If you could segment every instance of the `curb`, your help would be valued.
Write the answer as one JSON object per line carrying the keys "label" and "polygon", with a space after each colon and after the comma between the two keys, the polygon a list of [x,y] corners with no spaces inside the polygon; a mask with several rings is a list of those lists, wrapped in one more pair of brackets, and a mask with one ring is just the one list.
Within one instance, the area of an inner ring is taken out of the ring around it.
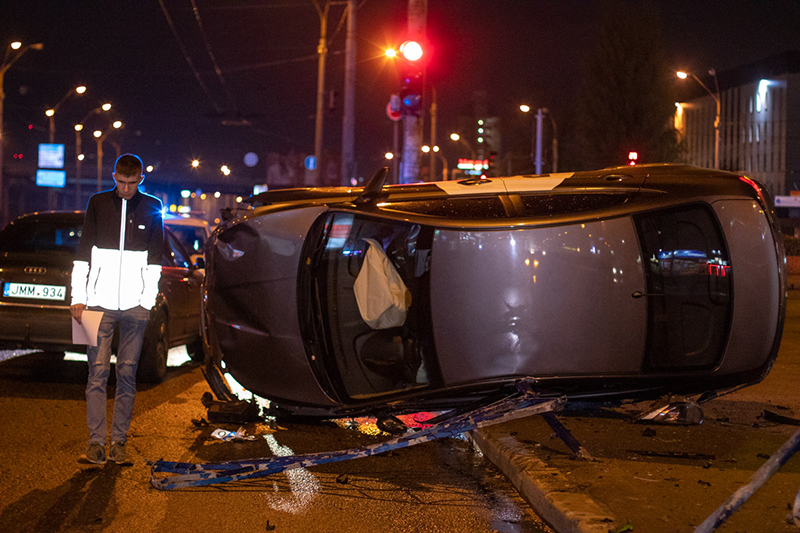
{"label": "curb", "polygon": [[505,432],[494,434],[484,429],[469,432],[468,436],[474,445],[506,476],[539,516],[559,533],[607,533],[614,527],[615,519],[607,509],[579,491],[576,487],[572,487],[566,477],[556,469],[549,467],[531,453],[530,449]]}

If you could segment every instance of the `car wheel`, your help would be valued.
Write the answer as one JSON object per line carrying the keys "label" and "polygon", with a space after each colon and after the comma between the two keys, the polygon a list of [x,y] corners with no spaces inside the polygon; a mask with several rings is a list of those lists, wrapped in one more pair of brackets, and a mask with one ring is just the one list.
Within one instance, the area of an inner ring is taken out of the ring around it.
{"label": "car wheel", "polygon": [[160,383],[166,375],[167,367],[167,356],[169,348],[169,331],[166,311],[162,307],[156,314],[155,318],[150,321],[147,326],[138,367],[137,380],[148,383]]}

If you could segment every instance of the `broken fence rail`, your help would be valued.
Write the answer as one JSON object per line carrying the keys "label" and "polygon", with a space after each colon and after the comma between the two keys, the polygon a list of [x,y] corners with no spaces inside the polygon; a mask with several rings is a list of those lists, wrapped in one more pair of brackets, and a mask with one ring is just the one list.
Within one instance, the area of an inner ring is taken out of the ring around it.
{"label": "broken fence rail", "polygon": [[[545,400],[536,396],[526,379],[517,383],[519,393],[477,409],[454,417],[424,429],[382,443],[346,450],[273,457],[216,463],[188,463],[159,460],[151,465],[151,485],[160,490],[168,490],[250,479],[290,470],[370,456],[431,441],[439,438],[448,437],[490,425],[538,414],[560,410],[567,401],[563,398]],[[174,474],[166,477],[156,477],[156,473]]]}

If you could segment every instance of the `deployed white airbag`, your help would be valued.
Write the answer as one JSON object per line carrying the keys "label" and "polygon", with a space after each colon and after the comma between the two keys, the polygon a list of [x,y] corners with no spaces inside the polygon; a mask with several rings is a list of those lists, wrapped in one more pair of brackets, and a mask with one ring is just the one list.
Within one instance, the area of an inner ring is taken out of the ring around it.
{"label": "deployed white airbag", "polygon": [[380,243],[372,239],[363,239],[369,244],[363,264],[354,284],[354,292],[362,319],[373,329],[384,329],[401,326],[405,323],[408,308],[411,303],[411,294],[393,265],[385,253]]}

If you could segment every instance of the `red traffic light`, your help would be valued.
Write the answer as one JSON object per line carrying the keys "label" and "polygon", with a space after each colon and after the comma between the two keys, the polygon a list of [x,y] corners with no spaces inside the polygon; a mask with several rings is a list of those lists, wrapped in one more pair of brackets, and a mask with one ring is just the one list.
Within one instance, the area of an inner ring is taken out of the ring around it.
{"label": "red traffic light", "polygon": [[634,151],[630,151],[628,155],[629,165],[633,166],[636,165],[636,161],[638,160],[638,152]]}
{"label": "red traffic light", "polygon": [[416,61],[420,59],[423,54],[423,50],[421,45],[417,42],[412,40],[413,41],[407,41],[401,44],[400,50],[404,57],[409,61]]}

